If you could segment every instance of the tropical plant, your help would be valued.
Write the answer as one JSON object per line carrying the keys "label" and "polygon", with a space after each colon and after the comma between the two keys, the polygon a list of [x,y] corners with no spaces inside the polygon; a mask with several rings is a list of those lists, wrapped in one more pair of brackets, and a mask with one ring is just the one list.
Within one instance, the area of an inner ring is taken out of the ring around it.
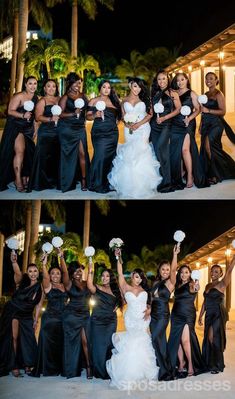
{"label": "tropical plant", "polygon": [[144,61],[146,66],[148,70],[148,81],[151,81],[152,79],[156,74],[156,73],[159,69],[163,69],[175,61],[178,56],[179,52],[179,48],[174,47],[173,51],[165,47],[155,47],[157,48],[152,48],[148,49],[144,55]]}
{"label": "tropical plant", "polygon": [[147,66],[145,64],[145,60],[143,55],[139,52],[135,50],[133,50],[130,54],[130,60],[122,59],[121,60],[121,64],[117,66],[115,70],[115,74],[122,79],[126,79],[127,76],[132,76],[139,77],[145,79],[147,79],[149,74]]}

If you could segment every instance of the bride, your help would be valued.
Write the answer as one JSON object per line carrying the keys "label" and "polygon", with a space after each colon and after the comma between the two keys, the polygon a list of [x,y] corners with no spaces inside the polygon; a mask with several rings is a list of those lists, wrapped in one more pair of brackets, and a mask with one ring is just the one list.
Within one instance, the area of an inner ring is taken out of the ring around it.
{"label": "bride", "polygon": [[150,130],[150,126],[149,122],[152,116],[151,104],[146,87],[142,79],[137,78],[129,78],[130,94],[122,101],[122,108],[125,126],[124,132],[125,138],[125,143],[118,146],[117,154],[113,162],[113,168],[107,177],[112,187],[117,191],[118,195],[125,197],[140,198],[148,198],[153,196],[158,186],[162,179],[159,173],[159,164],[149,143]]}
{"label": "bride", "polygon": [[147,288],[147,279],[141,269],[136,269],[132,272],[130,285],[126,283],[123,273],[122,267],[121,252],[120,248],[115,250],[115,255],[118,256],[117,267],[120,287],[123,293],[128,306],[124,317],[126,332],[114,333],[112,339],[114,348],[111,359],[106,362],[107,371],[111,379],[111,386],[115,386],[122,390],[129,389],[133,389],[137,383],[145,382],[153,380],[157,380],[159,368],[156,365],[156,359],[148,329],[150,322],[150,305],[147,304],[148,294],[145,288]]}

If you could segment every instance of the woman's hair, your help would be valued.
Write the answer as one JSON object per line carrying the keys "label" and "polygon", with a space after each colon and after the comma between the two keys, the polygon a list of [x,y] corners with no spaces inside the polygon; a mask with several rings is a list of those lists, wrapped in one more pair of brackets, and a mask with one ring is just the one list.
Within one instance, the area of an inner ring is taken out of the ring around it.
{"label": "woman's hair", "polygon": [[37,81],[37,78],[34,76],[27,76],[29,77],[24,77],[22,87],[22,91],[24,89],[27,83],[30,79],[33,79]]}
{"label": "woman's hair", "polygon": [[209,74],[210,76],[210,74],[214,76],[216,80],[216,85],[220,84],[219,83],[219,80],[217,75],[213,72],[211,71],[212,72],[207,72],[205,76],[205,80]]}
{"label": "woman's hair", "polygon": [[147,87],[146,83],[143,79],[136,77],[127,77],[128,81],[129,84],[132,85],[132,83],[136,83],[140,88],[141,90],[139,94],[139,96],[140,100],[144,102],[146,106],[146,112],[148,113],[150,112],[151,104],[150,98],[149,91]]}
{"label": "woman's hair", "polygon": [[161,260],[161,261],[158,266],[156,277],[156,281],[161,281],[162,279],[162,277],[160,273],[162,266],[166,264],[170,266],[170,262],[166,259],[165,259]]}
{"label": "woman's hair", "polygon": [[83,81],[83,80],[79,75],[74,72],[72,72],[68,74],[66,78],[66,94],[68,91],[74,83],[80,80]]}
{"label": "woman's hair", "polygon": [[174,77],[171,82],[171,88],[174,90],[178,90],[179,88],[177,83],[177,79],[180,75],[184,76],[184,77],[187,81],[187,88],[190,89],[191,89],[191,85],[189,79],[189,78],[185,72],[178,72]]}
{"label": "woman's hair", "polygon": [[52,265],[49,269],[48,271],[49,275],[53,269],[56,269],[60,271],[60,272],[62,276],[62,271],[60,267],[56,265]]}
{"label": "woman's hair", "polygon": [[75,271],[79,269],[85,270],[84,269],[86,268],[81,264],[78,262],[80,261],[72,261],[69,265],[68,269],[69,277],[72,278]]}
{"label": "woman's hair", "polygon": [[58,85],[56,81],[57,80],[52,79],[48,79],[44,81],[43,84],[41,92],[42,97],[43,96],[45,95],[45,90],[44,92],[45,87],[48,82],[54,82],[56,86],[56,90],[54,95],[55,97],[59,96],[59,92]]}
{"label": "woman's hair", "polygon": [[162,74],[166,75],[168,80],[168,82],[167,86],[165,90],[170,90],[171,82],[170,78],[168,74],[164,69],[159,69],[161,70],[158,70],[153,80],[151,90],[151,98],[153,99],[157,92],[161,90],[161,89],[158,84],[157,80],[159,75]]}
{"label": "woman's hair", "polygon": [[[31,282],[31,281],[27,273],[24,273],[21,281],[19,287],[21,288],[25,288],[29,286]],[[27,265],[27,272],[30,267],[34,267],[38,269],[37,265],[35,263],[31,263]]]}
{"label": "woman's hair", "polygon": [[106,268],[102,270],[101,277],[104,272],[108,272],[110,277],[110,288],[112,292],[115,296],[117,299],[117,306],[121,308],[122,310],[123,305],[123,301],[122,297],[117,280],[116,276],[115,275],[112,270]]}
{"label": "woman's hair", "polygon": [[148,292],[149,290],[147,278],[143,270],[139,268],[135,268],[132,272],[132,274],[139,274],[139,275],[142,280],[140,284],[143,289]]}
{"label": "woman's hair", "polygon": [[211,271],[212,271],[213,268],[219,268],[221,273],[221,274],[220,278],[223,274],[223,271],[221,266],[217,264],[216,264],[212,265],[210,272]]}
{"label": "woman's hair", "polygon": [[100,91],[102,87],[105,83],[107,83],[109,84],[111,89],[109,97],[111,102],[117,110],[117,116],[118,120],[121,120],[122,116],[122,114],[121,105],[118,97],[116,93],[109,80],[102,79],[104,80],[101,80],[98,86],[98,90]]}
{"label": "woman's hair", "polygon": [[178,286],[182,284],[181,276],[180,275],[183,268],[187,268],[189,270],[190,274],[190,280],[188,281],[192,281],[191,276],[191,271],[192,273],[191,268],[187,265],[185,264],[181,266],[180,267],[177,272],[176,277],[176,283],[175,288],[176,288],[180,287]]}

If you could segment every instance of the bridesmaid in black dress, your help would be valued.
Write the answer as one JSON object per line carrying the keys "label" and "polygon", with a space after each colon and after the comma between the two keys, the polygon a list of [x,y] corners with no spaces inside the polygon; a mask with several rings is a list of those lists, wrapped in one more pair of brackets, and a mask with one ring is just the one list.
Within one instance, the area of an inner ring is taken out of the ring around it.
{"label": "bridesmaid in black dress", "polygon": [[196,123],[196,117],[200,111],[200,105],[197,99],[196,92],[192,91],[188,77],[185,73],[177,73],[173,79],[171,84],[172,88],[178,92],[180,100],[182,106],[189,106],[191,113],[187,116],[183,116],[181,113],[175,116],[172,120],[171,131],[170,148],[171,170],[172,181],[174,186],[178,189],[183,189],[185,185],[182,180],[182,175],[185,168],[186,178],[186,187],[189,188],[193,187],[193,183],[199,188],[209,186],[206,180],[205,174],[203,171],[199,156],[198,149],[195,139]]}
{"label": "bridesmaid in black dress", "polygon": [[44,84],[43,88],[44,92],[44,96],[39,101],[36,107],[36,111],[35,115],[37,121],[41,122],[38,132],[37,144],[29,184],[29,191],[35,190],[39,191],[47,189],[51,189],[57,187],[58,181],[59,159],[58,123],[59,117],[58,115],[53,115],[51,110],[54,105],[58,105],[59,100],[57,83],[53,79],[48,79]]}
{"label": "bridesmaid in black dress", "polygon": [[194,303],[199,288],[199,284],[197,280],[194,282],[191,278],[191,269],[186,265],[184,265],[179,268],[176,278],[175,299],[171,315],[171,327],[168,345],[171,363],[174,373],[178,364],[178,378],[200,374],[205,371],[205,367],[202,358],[199,343],[195,332],[196,310]]}
{"label": "bridesmaid in black dress", "polygon": [[65,262],[61,263],[63,275],[63,282],[69,297],[69,302],[65,309],[63,318],[64,338],[64,376],[70,378],[80,376],[84,362],[87,372],[87,377],[88,379],[92,378],[92,373],[90,360],[89,331],[90,310],[89,307],[90,293],[87,287],[86,281],[83,280],[84,266],[76,262],[72,262],[69,267],[69,274]]}
{"label": "bridesmaid in black dress", "polygon": [[[86,191],[89,180],[89,164],[90,164],[87,144],[87,140],[85,126],[85,114],[88,103],[86,96],[81,92],[82,78],[75,73],[70,73],[67,77],[67,85],[66,92],[60,100],[59,104],[62,109],[61,119],[59,123],[59,134],[61,151],[60,158],[60,189],[64,192],[75,189],[78,180],[81,180],[81,187],[82,191]],[[75,101],[81,98],[84,102],[84,107],[80,109],[75,107]]]}
{"label": "bridesmaid in black dress", "polygon": [[[111,86],[109,81],[104,80],[100,82],[99,87],[100,95],[89,102],[88,106],[87,119],[90,120],[94,120],[91,132],[92,138],[92,142],[94,150],[94,154],[91,162],[90,177],[90,183],[89,190],[101,193],[106,193],[110,191],[109,184],[107,176],[112,167],[112,162],[115,156],[118,142],[118,132],[117,121],[121,120],[122,114],[120,102],[114,90]],[[105,103],[106,107],[104,111],[97,111],[96,104],[99,100]]]}
{"label": "bridesmaid in black dress", "polygon": [[[11,370],[14,377],[21,377],[20,368],[25,368],[25,373],[31,373],[31,368],[35,366],[37,357],[37,344],[35,336],[35,331],[42,303],[42,294],[41,285],[38,281],[39,272],[35,264],[29,264],[27,268],[27,274],[23,275],[17,262],[17,255],[12,252],[11,259],[14,272],[14,279],[16,286],[16,290],[11,299],[4,307],[0,320],[0,376],[8,375]],[[36,306],[35,318],[33,320],[33,312]]]}
{"label": "bridesmaid in black dress", "polygon": [[213,375],[223,371],[225,366],[223,353],[226,347],[226,323],[228,320],[228,313],[224,305],[224,293],[227,287],[231,282],[231,274],[235,264],[235,256],[234,256],[231,263],[226,271],[225,276],[220,280],[223,274],[222,268],[218,265],[213,265],[211,269],[211,278],[212,282],[205,287],[204,296],[204,301],[200,313],[198,323],[202,326],[202,318],[205,311],[205,320],[204,337],[202,349],[202,354],[208,370],[210,370]]}
{"label": "bridesmaid in black dress", "polygon": [[0,149],[0,191],[6,190],[9,183],[14,181],[17,191],[24,192],[27,188],[28,180],[32,167],[35,145],[33,140],[35,132],[34,109],[30,112],[24,109],[24,103],[27,101],[31,101],[36,105],[38,98],[35,93],[37,88],[37,81],[35,77],[31,76],[25,80],[25,90],[14,95],[11,99],[8,108],[8,115],[1,142]]}
{"label": "bridesmaid in black dress", "polygon": [[170,88],[170,80],[167,74],[164,70],[160,70],[156,75],[153,81],[151,95],[153,107],[156,103],[160,102],[164,107],[164,112],[158,115],[154,111],[153,117],[150,123],[151,127],[150,139],[152,142],[156,156],[160,164],[160,172],[163,178],[157,189],[160,192],[170,192],[174,190],[171,179],[170,156],[170,128],[173,117],[179,114],[181,106],[178,94]]}
{"label": "bridesmaid in black dress", "polygon": [[89,267],[87,284],[88,288],[93,295],[95,303],[93,308],[90,325],[91,324],[90,332],[91,331],[90,339],[91,347],[91,354],[93,374],[96,378],[109,379],[109,376],[106,369],[106,361],[111,358],[113,345],[112,344],[112,335],[116,332],[117,324],[117,318],[116,311],[118,307],[122,308],[122,297],[115,277],[112,271],[108,269],[103,270],[101,277],[101,285],[94,285],[93,280],[92,264],[90,262]]}
{"label": "bridesmaid in black dress", "polygon": [[[43,280],[42,284],[47,300],[47,305],[46,310],[43,314],[41,320],[41,326],[38,347],[38,355],[37,364],[31,375],[40,377],[40,373],[44,376],[55,376],[63,374],[63,347],[64,343],[63,324],[63,313],[67,302],[68,296],[64,286],[61,282],[61,269],[57,266],[51,266],[48,272],[46,267],[47,261],[47,255],[44,255],[42,260],[43,270]],[[63,253],[59,249],[59,257],[63,263]]]}
{"label": "bridesmaid in black dress", "polygon": [[201,138],[201,143],[200,154],[208,179],[209,177],[210,184],[215,184],[226,179],[235,179],[235,161],[223,150],[221,141],[224,128],[230,141],[235,145],[235,135],[232,130],[223,117],[226,113],[225,100],[222,92],[215,88],[218,83],[218,77],[212,72],[208,72],[205,78],[209,91],[205,93],[208,98],[207,104],[201,106],[202,115],[200,128]]}
{"label": "bridesmaid in black dress", "polygon": [[152,342],[155,352],[158,366],[160,367],[158,377],[159,381],[163,380],[167,381],[173,379],[173,371],[171,365],[167,346],[166,331],[169,321],[170,312],[169,305],[170,296],[174,289],[176,280],[177,256],[180,251],[179,246],[174,246],[173,257],[171,266],[167,260],[163,260],[159,265],[156,280],[151,290],[152,295],[151,318],[150,329],[152,337]]}

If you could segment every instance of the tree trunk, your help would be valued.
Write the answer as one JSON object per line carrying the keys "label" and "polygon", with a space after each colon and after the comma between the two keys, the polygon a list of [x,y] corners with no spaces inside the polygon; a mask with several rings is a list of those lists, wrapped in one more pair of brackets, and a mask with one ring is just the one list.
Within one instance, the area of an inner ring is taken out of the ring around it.
{"label": "tree trunk", "polygon": [[3,260],[4,244],[4,236],[1,232],[0,235],[0,299],[2,296],[2,290],[3,274]]}
{"label": "tree trunk", "polygon": [[29,250],[31,231],[32,213],[32,205],[31,201],[29,201],[27,202],[26,215],[25,234],[24,248],[23,257],[23,266],[22,270],[24,274],[27,270],[28,261],[29,255]]}
{"label": "tree trunk", "polygon": [[35,261],[35,256],[36,258],[34,251],[34,246],[38,240],[39,225],[40,221],[41,211],[41,200],[33,200],[32,203],[32,214],[31,233],[30,238],[29,257],[29,263],[34,263]]}
{"label": "tree trunk", "polygon": [[90,211],[91,201],[89,200],[85,200],[84,211],[84,218],[83,235],[83,248],[86,248],[88,245],[89,247],[90,229]]}
{"label": "tree trunk", "polygon": [[19,3],[19,36],[18,57],[17,76],[16,91],[18,92],[22,90],[23,77],[24,73],[24,64],[21,60],[22,55],[26,49],[27,33],[28,26],[29,2],[28,0],[20,0]]}
{"label": "tree trunk", "polygon": [[77,58],[78,52],[78,1],[76,0],[74,0],[72,4],[72,13],[71,32],[71,56]]}
{"label": "tree trunk", "polygon": [[14,20],[13,39],[13,45],[11,67],[11,72],[10,91],[10,99],[13,95],[15,90],[16,78],[17,57],[18,50],[19,34],[19,10],[18,10],[14,12]]}

